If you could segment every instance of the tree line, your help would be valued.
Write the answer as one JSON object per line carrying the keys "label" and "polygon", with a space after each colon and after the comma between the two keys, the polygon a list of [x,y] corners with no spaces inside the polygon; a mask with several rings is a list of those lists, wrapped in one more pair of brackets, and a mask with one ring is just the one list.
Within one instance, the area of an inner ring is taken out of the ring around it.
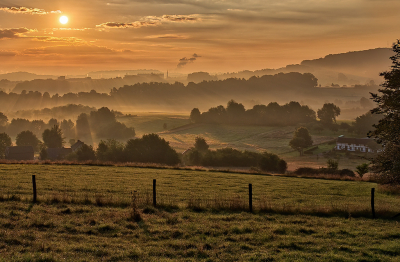
{"label": "tree line", "polygon": [[197,108],[192,109],[190,116],[191,121],[195,123],[207,123],[230,124],[256,125],[279,126],[285,126],[296,125],[300,123],[308,123],[315,122],[318,112],[318,117],[323,124],[332,124],[336,122],[336,118],[340,113],[340,109],[335,105],[331,103],[324,104],[324,106],[316,112],[307,106],[294,101],[288,103],[281,106],[277,102],[272,102],[267,105],[257,104],[251,109],[246,110],[243,104],[230,100],[227,104],[226,108],[222,105],[210,108],[207,112],[202,112]]}
{"label": "tree line", "polygon": [[31,120],[20,118],[14,118],[9,122],[7,116],[0,112],[0,132],[4,132],[13,137],[14,137],[23,131],[30,130],[36,137],[41,137],[44,130],[49,129],[56,125],[61,129],[65,138],[74,139],[74,140],[79,139],[86,141],[90,144],[92,144],[93,135],[94,136],[99,139],[106,139],[110,138],[114,139],[125,140],[135,137],[135,131],[133,127],[128,127],[117,120],[117,116],[121,113],[111,110],[106,107],[99,108],[101,109],[91,111],[89,114],[85,113],[80,114],[75,121],[64,119],[60,121],[52,117],[47,123],[42,120]]}
{"label": "tree line", "polygon": [[280,73],[275,75],[267,75],[259,77],[252,77],[248,80],[235,78],[216,81],[206,81],[199,83],[190,82],[186,86],[182,83],[176,82],[172,84],[159,82],[141,83],[110,88],[110,93],[99,93],[94,90],[87,92],[67,93],[63,95],[55,94],[50,96],[49,92],[28,91],[22,90],[20,94],[14,93],[8,93],[0,91],[0,111],[11,111],[37,109],[60,106],[70,104],[80,104],[97,107],[101,106],[110,107],[120,106],[169,105],[181,105],[186,102],[189,105],[196,101],[207,99],[215,99],[219,97],[236,97],[265,95],[280,94],[284,92],[312,91],[317,85],[317,79],[311,74],[307,73],[303,74],[299,73]]}
{"label": "tree line", "polygon": [[[242,151],[231,148],[225,148],[214,150],[209,150],[207,144],[203,138],[197,137],[195,143],[194,147],[187,151],[190,152],[182,157],[171,147],[167,141],[156,134],[147,134],[140,138],[130,139],[125,143],[113,139],[101,140],[95,150],[92,145],[83,144],[74,152],[66,156],[66,160],[75,161],[126,162],[153,163],[169,165],[177,165],[183,162],[187,165],[197,165],[227,167],[256,167],[263,171],[285,173],[287,167],[287,163],[276,155],[267,152],[261,153],[246,151]],[[43,143],[30,131],[24,131],[18,134],[16,141],[17,146],[32,146],[36,148],[40,147],[40,159],[45,161],[48,157],[47,152],[47,148],[59,148],[63,146],[64,142],[62,131],[56,124],[52,129],[47,129],[42,133]],[[12,145],[11,138],[5,133],[0,133],[0,158],[4,158],[5,148]]]}
{"label": "tree line", "polygon": [[275,154],[266,152],[260,153],[248,151],[242,151],[231,148],[225,148],[213,150],[210,150],[208,145],[204,138],[200,137],[196,137],[194,146],[183,153],[183,162],[188,165],[212,166],[227,167],[252,167],[268,172],[272,172],[285,173],[287,169],[287,163]]}

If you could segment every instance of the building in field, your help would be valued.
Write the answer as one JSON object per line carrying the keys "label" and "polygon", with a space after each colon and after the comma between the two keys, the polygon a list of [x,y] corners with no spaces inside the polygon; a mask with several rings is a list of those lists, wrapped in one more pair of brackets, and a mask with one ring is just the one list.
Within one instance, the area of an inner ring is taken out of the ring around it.
{"label": "building in field", "polygon": [[84,144],[85,143],[79,140],[71,146],[72,152],[75,152],[81,148]]}
{"label": "building in field", "polygon": [[366,153],[375,153],[380,151],[381,150],[381,146],[375,142],[375,140],[368,138],[348,138],[343,136],[339,136],[336,141],[336,144],[335,149],[339,151],[363,152]]}
{"label": "building in field", "polygon": [[47,148],[47,156],[49,160],[64,160],[66,156],[72,153],[73,152],[71,148],[66,148],[62,147],[64,148]]}
{"label": "building in field", "polygon": [[32,146],[10,146],[12,147],[7,147],[5,153],[5,158],[9,160],[34,160],[34,150]]}

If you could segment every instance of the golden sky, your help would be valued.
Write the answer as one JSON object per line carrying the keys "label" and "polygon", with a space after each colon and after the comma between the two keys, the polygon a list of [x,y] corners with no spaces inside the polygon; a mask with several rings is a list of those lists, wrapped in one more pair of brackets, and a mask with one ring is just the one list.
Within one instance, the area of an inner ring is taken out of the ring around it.
{"label": "golden sky", "polygon": [[[276,68],[310,59],[322,57],[328,54],[369,49],[380,47],[389,47],[399,36],[400,0],[196,0],[70,0],[66,1],[52,0],[4,0],[0,0],[0,73],[19,71],[26,71],[43,74],[85,74],[90,71],[102,70],[153,69],[165,71],[185,73],[197,71],[222,72]],[[64,15],[69,18],[69,22],[64,25],[59,22],[59,18]]]}

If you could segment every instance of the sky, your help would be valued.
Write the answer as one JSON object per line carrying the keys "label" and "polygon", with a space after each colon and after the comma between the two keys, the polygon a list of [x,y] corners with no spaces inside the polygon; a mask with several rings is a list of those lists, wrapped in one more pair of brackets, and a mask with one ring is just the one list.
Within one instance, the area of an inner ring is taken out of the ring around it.
{"label": "sky", "polygon": [[[214,73],[282,67],[289,64],[295,64],[307,59],[315,59],[331,54],[390,46],[400,35],[398,24],[400,20],[400,1],[396,0],[216,0],[72,0],[65,1],[55,0],[0,0],[0,73],[27,71],[40,74],[66,75],[71,74],[85,74],[90,71],[114,70],[156,69],[165,72],[185,73],[203,71]],[[69,21],[62,25],[59,20],[60,16],[67,16]]]}

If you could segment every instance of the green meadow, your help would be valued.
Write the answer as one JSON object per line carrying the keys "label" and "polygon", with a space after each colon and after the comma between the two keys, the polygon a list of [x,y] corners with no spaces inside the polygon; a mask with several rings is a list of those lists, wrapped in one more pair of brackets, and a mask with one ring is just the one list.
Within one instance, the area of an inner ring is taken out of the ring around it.
{"label": "green meadow", "polygon": [[[254,206],[255,210],[267,210],[275,212],[310,213],[342,214],[346,216],[357,215],[370,216],[370,194],[371,188],[378,188],[377,184],[363,181],[348,181],[313,179],[258,174],[219,172],[213,170],[205,171],[186,169],[143,168],[124,166],[52,165],[21,164],[0,164],[0,193],[3,199],[18,199],[29,202],[32,198],[32,175],[36,175],[38,201],[49,203],[55,202],[76,203],[83,203],[116,206],[129,206],[132,199],[132,193],[136,192],[139,202],[144,205],[152,202],[153,178],[157,181],[157,201],[161,204],[185,208],[191,205],[201,208],[212,209],[226,202],[236,202],[238,208],[248,210],[248,186],[252,183]],[[400,198],[377,192],[376,199],[376,210],[386,216],[386,212],[393,213],[400,212]]]}
{"label": "green meadow", "polygon": [[[0,245],[1,261],[398,261],[400,254],[398,218],[391,218],[400,211],[400,197],[381,192],[375,183],[360,181],[344,181],[206,171],[115,166],[0,164],[0,171]],[[370,192],[372,187],[377,188],[375,203],[377,219],[371,219],[370,202]],[[248,212],[248,183],[253,185],[253,213]],[[38,203],[32,204],[32,175],[36,176]],[[157,182],[157,207],[152,206],[152,184],[154,178]],[[132,216],[135,211],[139,216]]]}
{"label": "green meadow", "polygon": [[[289,170],[293,170],[299,167],[322,167],[326,166],[327,158],[316,155],[332,150],[335,145],[332,141],[340,135],[344,135],[347,137],[355,137],[356,134],[341,130],[336,132],[326,129],[319,131],[309,128],[310,133],[314,141],[314,145],[318,145],[318,149],[314,151],[314,155],[307,155],[300,157],[298,152],[293,150],[289,145],[289,142],[293,137],[296,126],[282,127],[252,126],[244,126],[217,124],[191,124],[188,115],[182,114],[142,113],[137,113],[137,116],[120,118],[119,121],[134,127],[138,136],[149,133],[156,133],[169,142],[174,149],[181,153],[194,145],[195,138],[198,136],[205,138],[211,149],[216,149],[226,147],[231,147],[240,150],[246,150],[260,152],[268,152],[277,154],[288,162]],[[338,158],[339,164],[339,168],[347,168],[353,170],[358,165],[369,161],[364,159],[364,155],[349,157],[342,154]],[[162,128],[165,123],[168,129]],[[343,120],[339,122],[350,122]]]}

